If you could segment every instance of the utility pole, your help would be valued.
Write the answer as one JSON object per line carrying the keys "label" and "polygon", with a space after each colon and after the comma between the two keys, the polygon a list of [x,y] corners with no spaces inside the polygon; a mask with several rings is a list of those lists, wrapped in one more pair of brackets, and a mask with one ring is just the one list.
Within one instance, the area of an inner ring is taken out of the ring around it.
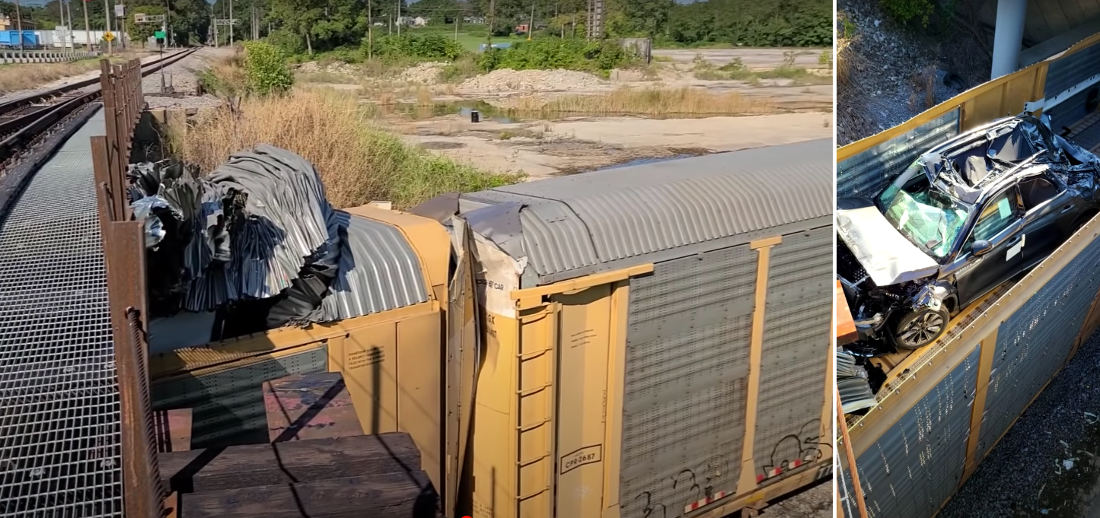
{"label": "utility pole", "polygon": [[211,25],[213,26],[214,38],[214,44],[215,48],[219,47],[219,38],[217,20],[214,10],[213,3],[210,7],[211,11]]}
{"label": "utility pole", "polygon": [[[105,12],[105,35],[110,32],[111,28],[110,20],[111,18],[111,9],[109,4],[109,0],[104,0]],[[109,38],[107,41],[107,52],[109,56],[112,52],[112,42]]]}
{"label": "utility pole", "polygon": [[368,30],[368,59],[372,59],[373,55],[373,32],[372,9],[372,4],[371,0],[367,0]]}
{"label": "utility pole", "polygon": [[234,42],[233,12],[233,5],[232,0],[229,0],[229,42],[231,47]]}
{"label": "utility pole", "polygon": [[399,37],[401,33],[402,18],[401,13],[401,4],[402,0],[396,0],[397,11],[396,24],[397,36]]}
{"label": "utility pole", "polygon": [[91,44],[90,29],[88,14],[87,2],[86,0],[82,0],[83,11],[85,23],[85,31],[86,47],[89,52],[92,50]]}
{"label": "utility pole", "polygon": [[[60,19],[62,26],[66,26],[65,23],[64,5],[63,1],[59,0],[58,3]],[[65,51],[65,37],[62,33],[62,50]]]}
{"label": "utility pole", "polygon": [[164,32],[164,41],[161,47],[162,49],[171,45],[171,38],[169,34],[170,22],[170,9],[169,0],[165,0],[165,16],[162,27],[162,31]]}
{"label": "utility pole", "polygon": [[489,19],[489,23],[487,39],[488,46],[487,51],[492,49],[492,38],[495,21],[495,0],[490,0]]}
{"label": "utility pole", "polygon": [[125,19],[125,13],[124,11],[120,17],[117,10],[119,6],[115,4],[116,14],[116,23],[115,25],[118,32],[119,32],[118,37],[120,41],[121,47],[124,51],[126,49],[126,45],[124,33],[125,29],[125,24],[123,23]]}
{"label": "utility pole", "polygon": [[71,11],[71,0],[67,0],[66,5],[67,17],[69,21],[69,29],[68,33],[71,45],[71,49],[70,53],[75,56],[75,32],[73,26],[73,17]]}
{"label": "utility pole", "polygon": [[18,34],[19,46],[20,51],[24,51],[23,38],[23,33],[22,29],[21,18],[20,5],[19,0],[15,0],[16,16],[16,22]]}
{"label": "utility pole", "polygon": [[534,29],[535,2],[532,2],[531,11],[530,22],[527,29],[527,41],[531,41],[532,37],[532,33]]}

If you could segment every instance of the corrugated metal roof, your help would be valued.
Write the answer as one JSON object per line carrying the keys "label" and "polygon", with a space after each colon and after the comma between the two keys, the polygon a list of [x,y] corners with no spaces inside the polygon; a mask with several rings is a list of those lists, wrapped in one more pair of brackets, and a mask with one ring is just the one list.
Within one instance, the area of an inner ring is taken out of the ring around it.
{"label": "corrugated metal roof", "polygon": [[[597,171],[508,186],[467,195],[467,210],[476,210],[476,204],[523,203],[520,214],[523,248],[539,284],[612,268],[610,263],[633,259],[656,260],[651,254],[676,250],[683,253],[664,256],[664,260],[696,251],[684,248],[723,238],[739,237],[724,247],[750,240],[773,228],[821,218],[831,218],[833,202],[831,140],[819,140]],[[532,284],[529,276],[525,274],[524,285]]]}
{"label": "corrugated metal roof", "polygon": [[336,215],[342,232],[346,232],[346,238],[342,240],[339,271],[329,288],[329,294],[322,300],[323,316],[325,321],[346,319],[403,307],[427,301],[428,294],[419,259],[409,243],[397,228],[386,223],[338,211]]}

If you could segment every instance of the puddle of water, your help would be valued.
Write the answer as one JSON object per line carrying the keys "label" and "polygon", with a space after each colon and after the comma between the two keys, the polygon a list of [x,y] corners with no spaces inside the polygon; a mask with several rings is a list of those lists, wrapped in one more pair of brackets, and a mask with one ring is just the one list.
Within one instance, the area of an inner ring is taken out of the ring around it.
{"label": "puddle of water", "polygon": [[[739,114],[727,113],[678,113],[642,114],[623,112],[539,111],[526,111],[500,108],[481,100],[466,100],[460,101],[435,102],[428,104],[405,102],[377,106],[377,110],[383,113],[394,113],[403,115],[413,120],[419,120],[456,114],[468,121],[473,110],[479,111],[481,121],[491,121],[504,124],[509,124],[534,121],[557,121],[574,118],[596,117],[600,118],[619,117],[640,117],[657,120],[670,119],[688,119],[721,116],[735,116]],[[785,110],[775,112],[780,113]]]}
{"label": "puddle of water", "polygon": [[492,121],[505,124],[519,123],[525,120],[512,110],[503,110],[483,101],[471,100],[472,101],[436,102],[428,105],[416,103],[398,103],[378,107],[383,112],[401,114],[414,120],[418,120],[456,114],[465,119],[469,119],[473,111],[479,111],[481,121]]}

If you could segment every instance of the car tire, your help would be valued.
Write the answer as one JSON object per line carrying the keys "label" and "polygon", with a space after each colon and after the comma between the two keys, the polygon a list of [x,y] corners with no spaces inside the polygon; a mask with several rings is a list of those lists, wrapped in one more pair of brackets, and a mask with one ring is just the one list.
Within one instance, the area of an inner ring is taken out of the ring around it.
{"label": "car tire", "polygon": [[893,342],[897,348],[907,350],[915,350],[927,345],[943,335],[949,321],[949,315],[947,310],[943,308],[936,310],[928,308],[924,308],[907,314],[897,321],[892,330]]}

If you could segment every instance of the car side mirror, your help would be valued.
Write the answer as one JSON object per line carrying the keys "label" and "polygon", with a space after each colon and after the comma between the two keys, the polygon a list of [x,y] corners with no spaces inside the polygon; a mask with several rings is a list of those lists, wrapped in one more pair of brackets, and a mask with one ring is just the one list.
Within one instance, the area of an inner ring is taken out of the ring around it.
{"label": "car side mirror", "polygon": [[971,253],[975,256],[980,256],[985,254],[992,250],[993,246],[992,243],[987,240],[977,240],[973,242],[971,249]]}

